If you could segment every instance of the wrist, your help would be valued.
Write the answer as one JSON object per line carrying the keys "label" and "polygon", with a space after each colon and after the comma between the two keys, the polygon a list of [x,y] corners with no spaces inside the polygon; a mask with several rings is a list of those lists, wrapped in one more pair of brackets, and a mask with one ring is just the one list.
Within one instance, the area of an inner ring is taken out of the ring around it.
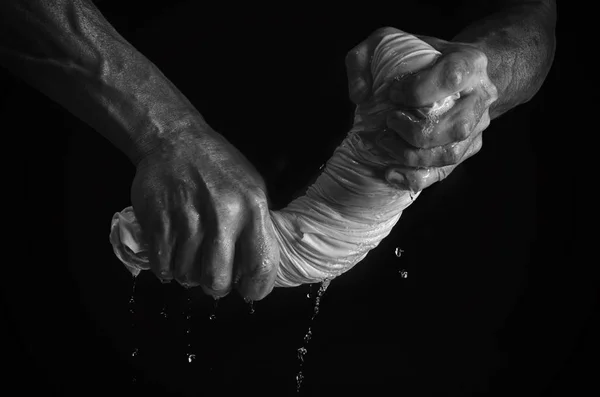
{"label": "wrist", "polygon": [[163,124],[158,128],[152,128],[142,132],[133,142],[130,151],[124,151],[126,155],[136,167],[144,160],[152,156],[159,156],[168,161],[173,157],[188,150],[190,145],[190,140],[207,140],[217,135],[206,123],[195,109],[191,109],[187,115],[176,120]]}

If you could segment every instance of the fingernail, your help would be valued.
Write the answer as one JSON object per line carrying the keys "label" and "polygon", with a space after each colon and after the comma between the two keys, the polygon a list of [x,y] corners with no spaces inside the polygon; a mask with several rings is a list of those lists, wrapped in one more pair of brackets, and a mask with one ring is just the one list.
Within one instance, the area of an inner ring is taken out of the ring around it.
{"label": "fingernail", "polygon": [[388,173],[388,182],[389,182],[400,187],[404,187],[405,179],[403,175],[398,172],[394,170],[393,170]]}

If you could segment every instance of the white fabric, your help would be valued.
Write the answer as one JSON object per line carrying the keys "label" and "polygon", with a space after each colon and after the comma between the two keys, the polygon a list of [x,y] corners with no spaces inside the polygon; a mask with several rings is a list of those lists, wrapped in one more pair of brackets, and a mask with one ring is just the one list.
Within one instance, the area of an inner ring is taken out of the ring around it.
{"label": "white fabric", "polygon": [[[331,279],[345,272],[359,262],[387,236],[401,216],[402,212],[418,196],[389,185],[384,176],[385,168],[398,163],[394,153],[377,144],[383,134],[395,134],[384,129],[386,112],[394,108],[387,98],[388,87],[393,80],[406,74],[415,72],[432,63],[440,54],[429,45],[413,36],[402,32],[386,36],[376,48],[371,64],[373,80],[373,97],[369,102],[356,108],[354,125],[343,142],[336,150],[317,180],[308,190],[305,195],[294,200],[283,210],[270,212],[280,249],[280,264],[275,287],[289,287]],[[134,275],[149,267],[144,243],[140,240],[141,233],[131,206],[113,216],[110,238],[115,254]]]}

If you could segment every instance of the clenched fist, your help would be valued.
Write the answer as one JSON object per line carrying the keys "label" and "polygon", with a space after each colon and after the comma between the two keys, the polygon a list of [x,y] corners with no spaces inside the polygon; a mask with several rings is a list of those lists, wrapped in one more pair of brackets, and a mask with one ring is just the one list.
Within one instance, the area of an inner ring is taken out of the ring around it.
{"label": "clenched fist", "polygon": [[[482,132],[490,124],[489,107],[498,97],[496,88],[487,76],[487,58],[483,52],[471,44],[449,42],[426,36],[417,36],[441,53],[434,63],[416,73],[398,78],[389,88],[389,98],[398,108],[389,113],[387,119],[388,130],[380,142],[396,153],[401,160],[403,167],[393,167],[386,171],[387,181],[415,191],[419,191],[448,176],[456,166],[479,151],[482,146]],[[371,60],[376,47],[385,36],[400,31],[394,28],[381,28],[348,53],[346,60],[348,75],[350,98],[357,105],[369,99],[372,92]],[[428,110],[450,96],[455,100],[454,105],[448,110],[440,114]]]}
{"label": "clenched fist", "polygon": [[150,268],[161,280],[168,281],[174,279],[186,287],[201,286],[206,293],[215,297],[224,297],[235,285],[245,299],[260,300],[270,293],[273,287],[279,262],[279,251],[269,213],[264,181],[255,169],[241,153],[217,133],[197,133],[192,127],[176,135],[140,162],[131,189],[131,197],[135,215],[140,224],[144,239],[148,244]]}

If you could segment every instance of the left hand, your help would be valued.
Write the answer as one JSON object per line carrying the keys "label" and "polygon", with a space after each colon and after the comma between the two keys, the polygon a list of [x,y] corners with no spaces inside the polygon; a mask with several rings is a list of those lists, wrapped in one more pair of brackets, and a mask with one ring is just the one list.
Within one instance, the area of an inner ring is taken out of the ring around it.
{"label": "left hand", "polygon": [[[403,159],[403,167],[390,167],[385,174],[389,182],[414,191],[419,191],[447,177],[456,166],[479,151],[482,146],[482,133],[490,124],[489,107],[498,98],[497,89],[487,76],[487,56],[480,50],[471,44],[450,42],[426,36],[415,36],[431,45],[442,54],[432,66],[393,83],[390,87],[389,98],[399,108],[388,115],[387,126],[390,131],[382,140],[386,147],[391,148]],[[357,105],[369,99],[371,90],[370,61],[372,53],[379,42],[385,35],[398,32],[395,28],[385,28],[378,30],[366,40],[350,51],[346,59],[349,82],[350,97]],[[420,110],[456,92],[460,94],[453,107],[438,117],[427,117]]]}

